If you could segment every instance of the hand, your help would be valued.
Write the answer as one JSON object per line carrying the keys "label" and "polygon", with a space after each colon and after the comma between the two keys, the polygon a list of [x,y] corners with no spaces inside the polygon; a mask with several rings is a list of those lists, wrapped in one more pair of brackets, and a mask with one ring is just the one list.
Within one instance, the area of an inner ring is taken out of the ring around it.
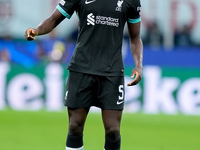
{"label": "hand", "polygon": [[[142,77],[142,68],[136,68],[132,70],[131,78],[134,78],[133,81],[127,84],[127,86],[132,86],[138,84],[140,81]],[[135,78],[134,78],[135,77]]]}
{"label": "hand", "polygon": [[25,33],[25,36],[26,40],[30,41],[35,40],[35,36],[39,35],[38,34],[36,30],[37,29],[29,28],[28,28]]}

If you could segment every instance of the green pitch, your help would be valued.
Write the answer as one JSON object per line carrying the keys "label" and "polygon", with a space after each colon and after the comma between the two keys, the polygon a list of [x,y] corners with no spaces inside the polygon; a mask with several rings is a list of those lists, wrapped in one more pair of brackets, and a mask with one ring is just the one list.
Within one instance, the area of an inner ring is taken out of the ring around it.
{"label": "green pitch", "polygon": [[[159,115],[126,114],[123,115],[121,130],[122,140],[122,150],[200,150],[200,116],[187,116],[179,115],[175,116]],[[66,112],[44,112],[46,111],[38,112],[17,112],[9,110],[4,111],[0,111],[0,149],[3,150],[65,150],[65,141],[67,133],[68,124],[68,120]],[[86,122],[84,136],[85,150],[103,150],[104,140],[104,132],[100,114],[90,113]]]}

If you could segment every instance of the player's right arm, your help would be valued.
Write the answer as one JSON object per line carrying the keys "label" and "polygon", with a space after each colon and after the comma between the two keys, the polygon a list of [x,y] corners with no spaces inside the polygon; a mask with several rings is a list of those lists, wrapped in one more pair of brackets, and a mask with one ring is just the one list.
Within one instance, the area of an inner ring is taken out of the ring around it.
{"label": "player's right arm", "polygon": [[35,40],[35,36],[39,35],[43,35],[48,33],[52,31],[59,23],[63,21],[66,17],[61,14],[56,8],[55,10],[50,17],[46,19],[42,22],[40,23],[36,29],[32,28],[28,28],[25,32],[25,38],[29,41]]}

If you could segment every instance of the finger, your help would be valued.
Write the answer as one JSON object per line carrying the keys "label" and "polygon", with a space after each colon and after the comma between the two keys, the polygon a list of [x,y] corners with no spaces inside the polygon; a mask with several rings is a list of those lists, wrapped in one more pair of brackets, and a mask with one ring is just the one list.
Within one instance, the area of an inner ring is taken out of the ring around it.
{"label": "finger", "polygon": [[31,28],[30,27],[27,31],[29,37],[32,37],[30,36],[34,37],[36,34],[36,33],[35,29]]}
{"label": "finger", "polygon": [[137,74],[137,72],[136,71],[132,72],[131,77],[131,78],[135,78]]}
{"label": "finger", "polygon": [[27,37],[30,37],[31,35],[32,29],[30,28],[26,30]]}
{"label": "finger", "polygon": [[127,84],[127,86],[132,86],[136,84],[137,84],[136,81],[136,79],[133,80],[133,81]]}
{"label": "finger", "polygon": [[35,40],[35,37],[30,36],[32,37],[27,37],[27,40],[30,41]]}
{"label": "finger", "polygon": [[133,78],[137,75],[136,74],[135,72],[132,76],[131,74],[131,78]]}
{"label": "finger", "polygon": [[131,82],[126,85],[128,86],[132,86],[135,81],[137,76],[136,73],[137,72],[133,72],[131,76],[131,78],[133,78],[135,79]]}
{"label": "finger", "polygon": [[26,39],[29,41],[35,40],[35,37],[34,37],[36,34],[35,30],[31,28],[30,28],[26,30],[25,35]]}
{"label": "finger", "polygon": [[36,31],[34,30],[32,30],[32,33],[34,36],[37,35]]}
{"label": "finger", "polygon": [[131,86],[135,85],[139,83],[138,79],[135,78],[132,82],[128,83],[127,86]]}
{"label": "finger", "polygon": [[25,38],[29,41],[36,39],[35,38],[29,34],[25,34]]}
{"label": "finger", "polygon": [[133,81],[127,84],[127,86],[130,86],[138,84],[141,79],[141,78],[137,72],[135,75],[135,77]]}

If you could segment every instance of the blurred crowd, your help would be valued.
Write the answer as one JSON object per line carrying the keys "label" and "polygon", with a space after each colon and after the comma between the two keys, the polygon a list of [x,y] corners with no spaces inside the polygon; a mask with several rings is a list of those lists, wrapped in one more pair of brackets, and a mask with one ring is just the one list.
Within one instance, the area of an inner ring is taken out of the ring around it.
{"label": "blurred crowd", "polygon": [[[152,22],[148,24],[146,33],[144,37],[143,36],[143,41],[144,45],[148,45],[151,46],[156,47],[164,45],[164,34],[161,30],[159,26],[156,22]],[[191,35],[192,30],[191,26],[186,24],[182,26],[178,28],[176,28],[174,29],[173,44],[175,47],[178,46],[197,46],[199,45],[194,42]],[[200,43],[199,44],[200,46]]]}
{"label": "blurred crowd", "polygon": [[35,41],[27,41],[24,39],[15,39],[9,36],[3,37],[0,38],[0,62],[11,62],[25,66],[30,67],[36,64],[46,64],[50,62],[67,63],[69,62],[69,53],[71,52],[75,45],[73,42],[67,39],[63,38],[58,38],[56,35],[55,31],[54,31],[49,34],[46,38],[38,39]]}
{"label": "blurred crowd", "polygon": [[[46,37],[32,42],[28,42],[23,39],[14,39],[9,36],[4,37],[0,37],[0,61],[7,62],[11,62],[9,61],[15,62],[19,64],[27,64],[27,66],[40,63],[56,62],[63,63],[68,63],[73,52],[78,34],[78,30],[74,30],[71,35],[66,38],[58,38],[56,30],[52,32]],[[155,22],[153,22],[148,24],[145,35],[142,38],[143,42],[146,47],[155,47],[159,50],[163,50],[159,47],[163,47],[164,43],[164,35],[158,24]],[[183,47],[187,46],[194,47],[192,46],[199,47],[199,45],[195,44],[191,37],[191,27],[188,25],[184,25],[183,27],[175,29],[173,39],[174,43],[174,47]],[[128,34],[125,35],[123,40],[129,42]]]}

